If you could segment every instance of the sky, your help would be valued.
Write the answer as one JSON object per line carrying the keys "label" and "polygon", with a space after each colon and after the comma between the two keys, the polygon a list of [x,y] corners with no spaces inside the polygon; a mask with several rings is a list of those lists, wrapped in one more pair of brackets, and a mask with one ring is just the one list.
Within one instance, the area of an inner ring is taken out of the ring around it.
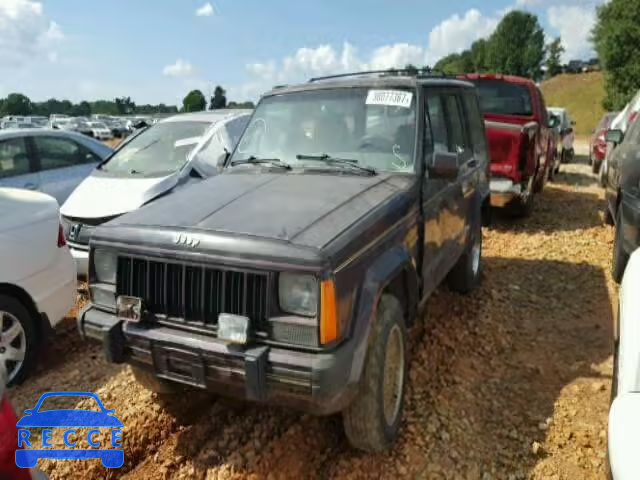
{"label": "sky", "polygon": [[277,84],[301,82],[312,76],[365,69],[384,69],[408,64],[432,65],[442,56],[468,48],[476,39],[488,36],[505,13],[516,8],[536,13],[548,39],[561,35],[566,51],[563,60],[588,58],[594,55],[589,39],[598,6],[606,0],[455,0],[210,0],[0,0],[0,98],[12,92],[24,93],[36,102],[53,97],[75,101],[130,96],[138,104],[153,103],[180,104],[188,91],[198,87],[208,96],[218,83],[227,90],[227,99],[237,101],[256,100],[262,93]]}

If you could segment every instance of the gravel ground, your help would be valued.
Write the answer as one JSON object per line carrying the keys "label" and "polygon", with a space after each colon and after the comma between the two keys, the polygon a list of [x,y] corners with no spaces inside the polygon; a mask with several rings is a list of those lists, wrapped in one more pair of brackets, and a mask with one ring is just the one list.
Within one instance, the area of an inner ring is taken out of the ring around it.
{"label": "gravel ground", "polygon": [[136,384],[128,368],[106,364],[97,345],[83,343],[77,336],[72,319],[60,327],[57,338],[40,363],[35,378],[10,392],[17,412],[33,406],[42,392],[50,390],[94,390],[124,423],[125,466],[119,470],[104,470],[98,461],[41,461],[38,466],[56,478],[164,478],[233,479],[324,478],[530,479],[604,479],[606,471],[606,427],[612,362],[610,354],[612,312],[616,291],[609,274],[613,231],[602,223],[603,196],[583,159],[581,164],[565,165],[557,183],[547,186],[531,218],[521,222],[499,217],[492,228],[484,230],[484,286],[467,298],[441,288],[429,302],[423,322],[412,333],[412,359],[403,434],[395,448],[386,454],[368,455],[351,450],[341,430],[339,418],[318,418],[280,409],[218,401],[203,394],[192,394],[167,407]]}

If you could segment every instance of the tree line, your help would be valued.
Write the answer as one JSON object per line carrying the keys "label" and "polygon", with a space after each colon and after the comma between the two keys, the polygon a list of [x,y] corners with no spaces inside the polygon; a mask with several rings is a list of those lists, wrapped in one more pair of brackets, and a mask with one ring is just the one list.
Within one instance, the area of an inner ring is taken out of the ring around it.
{"label": "tree line", "polygon": [[[48,117],[52,114],[62,114],[70,116],[82,116],[87,117],[94,114],[114,115],[112,116],[141,114],[145,115],[154,114],[169,114],[183,112],[201,111],[207,109],[207,100],[200,90],[194,90],[185,97],[182,108],[162,103],[156,105],[146,104],[137,104],[129,97],[120,97],[110,100],[83,101],[76,103],[66,100],[59,100],[54,98],[41,102],[35,102],[22,93],[12,93],[4,98],[0,98],[0,117],[9,115],[24,116],[43,116]],[[254,108],[253,102],[227,102],[226,93],[222,86],[217,86],[208,104],[210,109],[225,108]]]}
{"label": "tree line", "polygon": [[561,56],[564,51],[560,38],[555,39],[546,46],[544,32],[535,14],[516,10],[505,15],[491,35],[487,38],[480,39],[473,43],[470,48],[460,53],[455,53],[448,55],[441,59],[434,65],[433,70],[447,74],[466,73],[484,73],[488,72],[521,76],[539,80],[544,72],[542,67],[546,64],[548,75],[553,76],[561,72]]}
{"label": "tree line", "polygon": [[[241,102],[227,101],[226,93],[225,89],[218,85],[215,87],[214,92],[209,101],[208,108],[212,110],[224,108],[252,109],[256,107],[252,101]],[[189,92],[183,100],[183,106],[181,111],[186,112],[193,112],[202,111],[207,109],[207,100],[202,91],[197,89]]]}

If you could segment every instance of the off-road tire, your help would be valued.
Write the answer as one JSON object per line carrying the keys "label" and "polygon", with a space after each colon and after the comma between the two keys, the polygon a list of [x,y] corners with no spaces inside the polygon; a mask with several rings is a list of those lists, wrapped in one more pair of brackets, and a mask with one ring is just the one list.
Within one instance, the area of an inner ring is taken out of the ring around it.
{"label": "off-road tire", "polygon": [[612,265],[612,276],[615,282],[619,284],[622,280],[629,259],[629,255],[623,248],[622,229],[620,207],[618,210],[614,239]]}
{"label": "off-road tire", "polygon": [[36,329],[36,320],[26,307],[20,301],[13,297],[4,294],[0,294],[0,312],[7,312],[17,319],[24,331],[24,337],[26,344],[25,356],[19,369],[8,383],[8,385],[18,385],[23,382],[34,367],[38,343],[38,337]]}
{"label": "off-road tire", "polygon": [[480,284],[482,272],[482,232],[480,223],[476,221],[471,227],[467,244],[463,253],[447,276],[447,282],[450,289],[458,293],[467,294]]}
{"label": "off-road tire", "polygon": [[613,216],[611,212],[608,203],[605,207],[604,216],[604,222],[606,225],[613,226],[615,225],[615,222]]}
{"label": "off-road tire", "polygon": [[[408,360],[407,349],[407,334],[401,304],[394,295],[384,294],[380,299],[369,339],[368,350],[358,394],[349,407],[342,412],[344,430],[349,441],[355,448],[369,452],[379,452],[389,449],[395,441],[400,430],[403,410],[404,397],[406,389]],[[400,332],[403,350],[402,377],[402,388],[400,394],[399,405],[394,420],[389,424],[385,418],[384,409],[383,388],[386,352],[391,331]]]}
{"label": "off-road tire", "polygon": [[521,218],[525,218],[529,217],[532,213],[534,208],[534,200],[535,196],[533,192],[530,192],[526,200],[523,200],[522,197],[515,203],[511,207],[511,214],[516,217]]}
{"label": "off-road tire", "polygon": [[619,316],[620,318],[619,306],[617,316],[615,320],[617,326],[616,331],[618,333],[614,333],[613,344],[613,371],[612,378],[611,389],[610,406],[617,396],[618,386],[619,364],[618,365],[619,359]]}
{"label": "off-road tire", "polygon": [[598,175],[600,171],[601,166],[602,165],[597,162],[593,159],[591,165],[592,173],[596,175]]}

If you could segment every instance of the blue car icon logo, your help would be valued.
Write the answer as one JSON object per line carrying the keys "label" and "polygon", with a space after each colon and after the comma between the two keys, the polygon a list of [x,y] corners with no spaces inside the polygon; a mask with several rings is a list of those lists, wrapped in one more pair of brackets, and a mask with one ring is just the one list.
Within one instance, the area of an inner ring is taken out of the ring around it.
{"label": "blue car icon logo", "polygon": [[[18,432],[18,448],[15,453],[16,466],[23,468],[31,468],[35,467],[39,459],[100,459],[105,468],[120,468],[124,462],[124,453],[121,447],[121,428],[124,424],[114,415],[115,411],[111,409],[106,409],[95,393],[72,391],[62,391],[46,393],[42,395],[33,409],[25,409],[25,415],[17,422]],[[100,411],[77,409],[63,409],[43,411],[38,411],[46,398],[61,396],[80,397],[89,397],[94,399],[98,406]],[[74,448],[78,442],[70,442],[70,434],[76,434],[75,428],[91,428],[86,435],[86,441],[89,446],[98,448]],[[52,428],[64,428],[63,439],[64,445],[71,448],[60,449],[48,448],[52,446]],[[29,429],[34,427],[47,427],[42,430],[42,448],[32,448],[30,437],[31,433]],[[106,448],[93,438],[100,433],[99,428],[110,428],[110,448]]]}

